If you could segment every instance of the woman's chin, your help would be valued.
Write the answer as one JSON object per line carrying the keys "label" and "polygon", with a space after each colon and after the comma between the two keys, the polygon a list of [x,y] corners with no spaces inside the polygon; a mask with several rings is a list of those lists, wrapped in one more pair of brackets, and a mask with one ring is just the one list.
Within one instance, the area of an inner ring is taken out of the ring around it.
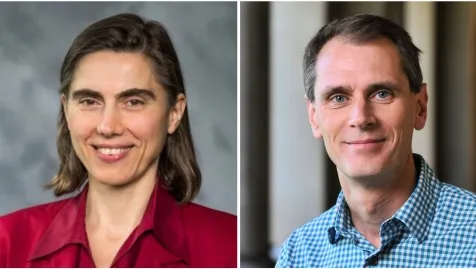
{"label": "woman's chin", "polygon": [[95,176],[90,178],[89,181],[90,182],[94,184],[104,185],[112,187],[120,187],[128,185],[134,181],[133,177],[126,177],[128,176],[113,174],[115,175],[105,175]]}

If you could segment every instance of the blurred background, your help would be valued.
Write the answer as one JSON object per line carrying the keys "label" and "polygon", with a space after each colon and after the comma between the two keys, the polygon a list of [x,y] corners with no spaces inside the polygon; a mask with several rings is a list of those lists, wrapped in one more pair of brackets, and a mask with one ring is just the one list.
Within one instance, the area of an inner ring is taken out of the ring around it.
{"label": "blurred background", "polygon": [[196,202],[221,210],[236,214],[237,210],[237,19],[237,4],[232,2],[223,3],[147,2],[59,2],[53,3],[1,2],[0,7],[0,80],[2,84],[0,91],[0,215],[25,207],[54,200],[51,192],[42,190],[42,186],[56,174],[58,167],[55,139],[56,135],[56,122],[60,103],[59,92],[59,74],[62,61],[73,40],[85,27],[103,18],[125,12],[132,12],[144,17],[162,22],[168,30],[176,48],[184,72],[190,118],[203,178],[203,188]]}
{"label": "blurred background", "polygon": [[334,205],[340,189],[335,166],[327,156],[322,142],[313,138],[308,121],[302,77],[302,58],[306,44],[319,29],[334,18],[362,13],[384,16],[404,27],[411,35],[415,44],[423,51],[421,58],[424,81],[428,84],[429,96],[429,112],[426,128],[414,133],[413,150],[424,156],[441,180],[475,192],[476,184],[476,3],[464,2],[358,2],[241,2],[240,43],[240,100],[241,104],[240,119],[240,238],[241,267],[272,267],[277,259],[281,245],[294,230],[316,217]]}

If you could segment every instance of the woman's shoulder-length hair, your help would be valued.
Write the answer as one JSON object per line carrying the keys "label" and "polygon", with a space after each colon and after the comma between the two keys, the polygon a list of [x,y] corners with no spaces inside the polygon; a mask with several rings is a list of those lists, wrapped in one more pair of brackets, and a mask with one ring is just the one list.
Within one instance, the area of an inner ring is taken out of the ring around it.
{"label": "woman's shoulder-length hair", "polygon": [[[170,37],[165,28],[161,23],[154,21],[147,21],[134,14],[119,14],[99,21],[89,26],[76,37],[65,57],[60,72],[60,93],[68,96],[70,87],[75,70],[79,61],[88,54],[103,50],[109,50],[117,52],[135,52],[144,54],[150,61],[157,80],[166,90],[169,105],[173,106],[179,93],[185,94],[184,80],[178,58]],[[187,108],[185,108],[184,114],[176,131],[167,136],[164,148],[160,154],[158,172],[163,184],[176,199],[180,203],[190,202],[197,194],[201,185],[201,174],[194,150]],[[80,188],[87,178],[87,173],[86,169],[74,151],[63,108],[61,105],[57,126],[57,149],[60,161],[60,165],[58,173],[46,187],[53,190],[56,196],[70,193]]]}

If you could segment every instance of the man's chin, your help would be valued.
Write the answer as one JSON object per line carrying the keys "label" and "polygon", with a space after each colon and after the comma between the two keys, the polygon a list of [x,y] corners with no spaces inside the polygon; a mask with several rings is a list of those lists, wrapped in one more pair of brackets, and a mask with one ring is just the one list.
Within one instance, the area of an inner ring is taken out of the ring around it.
{"label": "man's chin", "polygon": [[384,170],[382,166],[379,164],[373,164],[366,163],[368,164],[356,164],[349,167],[344,171],[343,171],[348,178],[351,178],[357,180],[369,180],[377,178],[382,175],[384,174]]}

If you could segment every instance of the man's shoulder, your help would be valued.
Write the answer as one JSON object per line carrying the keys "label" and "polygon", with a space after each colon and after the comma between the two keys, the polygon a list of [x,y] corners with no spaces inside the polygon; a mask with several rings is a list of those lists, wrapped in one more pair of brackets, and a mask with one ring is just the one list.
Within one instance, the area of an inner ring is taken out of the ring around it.
{"label": "man's shoulder", "polygon": [[329,235],[328,231],[330,227],[332,227],[335,220],[335,205],[333,207],[312,220],[303,225],[299,228],[292,232],[283,245],[281,249],[280,256],[276,265],[276,267],[310,267],[308,254],[313,252],[313,259],[318,260],[322,249],[329,243]]}
{"label": "man's shoulder", "polygon": [[331,226],[332,226],[335,220],[335,206],[333,206],[333,207],[324,212],[317,217],[306,223],[296,230],[295,233],[298,234],[305,236],[306,235],[315,235],[316,233],[320,233],[325,232],[327,235],[327,229]]}
{"label": "man's shoulder", "polygon": [[[462,188],[446,183],[442,183],[442,188],[440,193],[439,204],[441,205],[450,206],[451,209],[458,210],[465,210],[476,211],[476,194],[472,192]],[[476,214],[474,217],[476,218]]]}
{"label": "man's shoulder", "polygon": [[456,186],[445,183],[442,183],[442,188],[439,197],[437,207],[437,216],[441,216],[446,220],[450,215],[451,223],[455,224],[468,223],[476,223],[476,194],[474,193]]}
{"label": "man's shoulder", "polygon": [[476,194],[470,191],[454,185],[446,183],[442,183],[442,189],[441,194],[448,198],[453,199],[457,199],[463,201],[465,201],[471,203],[476,203]]}
{"label": "man's shoulder", "polygon": [[443,182],[441,189],[433,218],[432,218],[428,244],[456,244],[452,247],[459,250],[460,254],[469,251],[473,256],[476,243],[476,194],[464,189]]}
{"label": "man's shoulder", "polygon": [[322,241],[322,237],[328,238],[328,229],[334,224],[335,218],[335,205],[333,207],[319,215],[319,216],[306,223],[294,231],[287,240],[295,244],[304,243],[314,241]]}

